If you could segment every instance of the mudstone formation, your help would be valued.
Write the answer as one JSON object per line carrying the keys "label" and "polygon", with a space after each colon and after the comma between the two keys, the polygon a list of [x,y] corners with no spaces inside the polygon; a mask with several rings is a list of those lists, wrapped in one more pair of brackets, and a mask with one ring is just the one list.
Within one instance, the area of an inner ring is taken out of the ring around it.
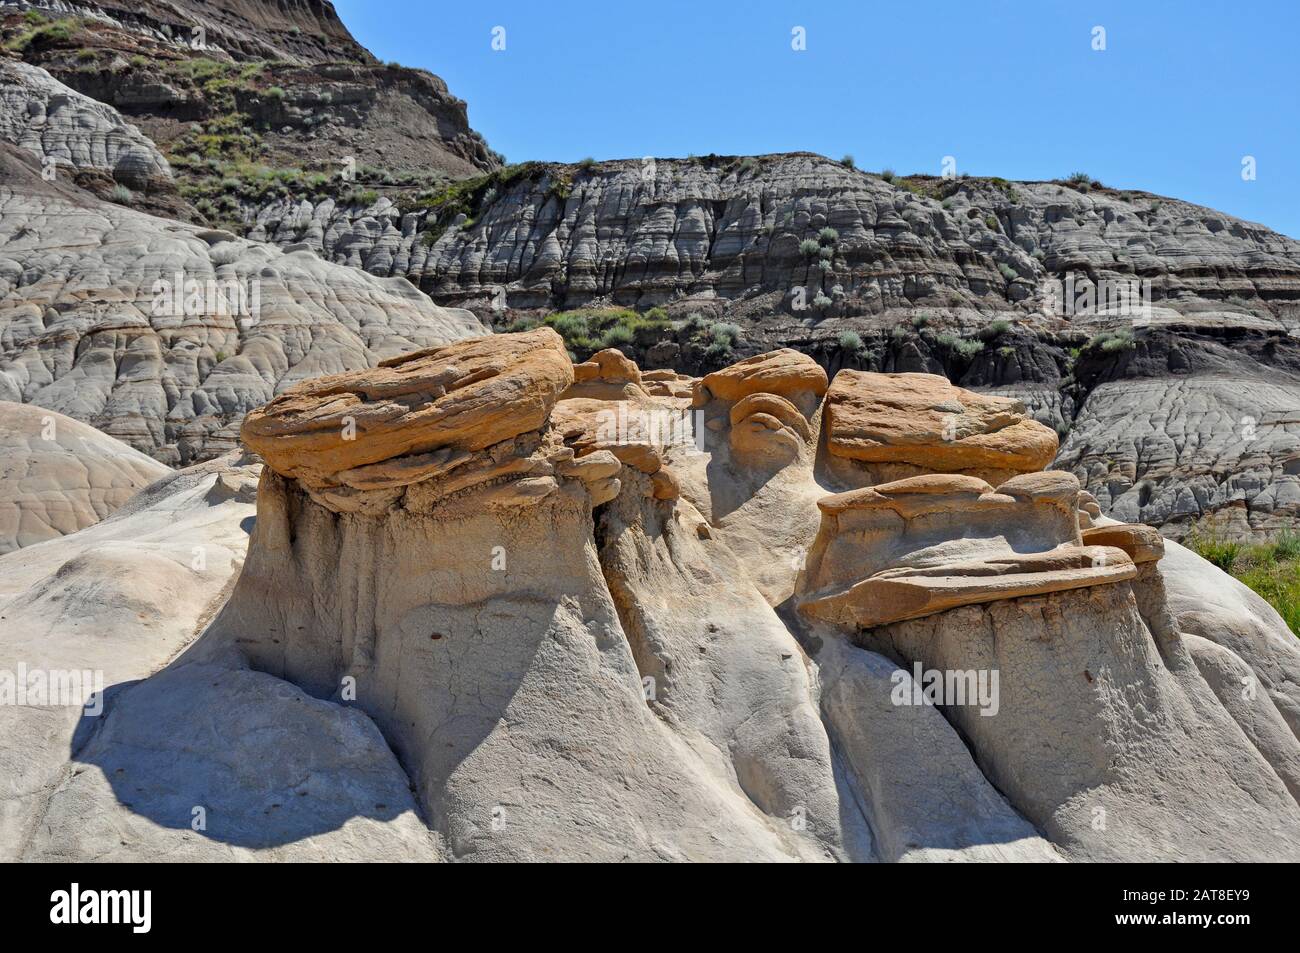
{"label": "mudstone formation", "polygon": [[[180,555],[257,507],[244,561],[209,560],[202,589],[173,613],[200,635],[160,670],[157,649],[119,648],[114,674],[146,680],[113,688],[101,719],[44,723],[45,745],[25,750],[6,732],[12,787],[4,819],[10,857],[177,857],[690,860],[1286,859],[1300,850],[1300,648],[1282,622],[1250,592],[1147,527],[1109,521],[1070,472],[1047,470],[1057,438],[1013,400],[969,393],[934,375],[840,373],[833,377],[796,350],[767,352],[699,378],[645,372],[614,350],[575,366],[550,328],[418,349],[360,370],[300,381],[243,419],[245,452],[181,472],[100,525],[47,547],[98,533],[124,547],[170,511]],[[53,587],[75,598],[109,548],[53,552],[11,586],[5,654],[26,649]],[[959,673],[969,694],[926,696],[932,671]],[[214,721],[203,714],[235,692],[237,718]],[[191,804],[212,802],[204,835],[191,832]]]}

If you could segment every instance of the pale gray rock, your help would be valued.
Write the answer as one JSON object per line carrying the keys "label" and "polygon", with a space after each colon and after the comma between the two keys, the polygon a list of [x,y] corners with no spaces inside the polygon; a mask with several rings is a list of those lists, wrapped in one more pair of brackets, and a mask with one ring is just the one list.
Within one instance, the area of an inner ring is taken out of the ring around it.
{"label": "pale gray rock", "polygon": [[1206,639],[1229,650],[1247,664],[1294,734],[1300,737],[1300,642],[1279,615],[1265,600],[1242,583],[1176,543],[1166,540],[1166,551],[1158,566],[1173,616],[1180,631]]}
{"label": "pale gray rock", "polygon": [[66,175],[75,170],[103,171],[120,183],[132,189],[147,189],[159,180],[170,182],[173,176],[166,159],[149,139],[120,115],[116,109],[66,87],[41,68],[17,61],[0,60],[0,137],[30,152],[42,163],[52,162],[54,173]]}
{"label": "pale gray rock", "polygon": [[361,711],[312,698],[286,682],[230,664],[180,664],[121,692],[101,727],[73,756],[71,776],[54,791],[23,859],[119,862],[223,862],[254,860],[286,862],[430,861],[440,859],[435,839],[421,820],[404,773],[374,724]]}
{"label": "pale gray rock", "polygon": [[1161,527],[1164,534],[1177,539],[1198,528],[1228,539],[1271,535],[1300,521],[1300,401],[1300,377],[1281,370],[1260,369],[1189,376],[1122,379],[1102,383],[1087,396],[1054,465],[1075,473],[1109,516],[1124,522],[1144,522]]}
{"label": "pale gray rock", "polygon": [[914,693],[913,676],[882,656],[850,645],[841,636],[828,632],[816,659],[821,679],[821,702],[828,726],[852,771],[854,784],[871,815],[872,829],[878,833],[878,851],[886,861],[940,862],[967,861],[1055,862],[1063,859],[984,777],[957,733],[933,704],[911,704]]}
{"label": "pale gray rock", "polygon": [[289,252],[222,233],[170,222],[49,186],[28,174],[25,180],[0,183],[0,398],[38,405],[86,422],[163,462],[174,465],[209,458],[234,448],[241,416],[297,381],[326,373],[371,367],[388,356],[488,332],[470,312],[438,307],[402,278],[381,278],[323,261],[308,251]]}
{"label": "pale gray rock", "polygon": [[1199,671],[1219,700],[1237,722],[1255,747],[1266,759],[1286,785],[1292,796],[1300,800],[1300,741],[1282,718],[1270,696],[1262,691],[1257,678],[1250,667],[1230,650],[1198,636],[1186,635],[1184,640]]}
{"label": "pale gray rock", "polygon": [[63,683],[84,691],[47,700],[37,696],[0,703],[0,858],[21,858],[53,792],[71,772],[70,759],[80,733],[98,724],[98,717],[83,717],[82,705],[93,692],[109,692],[156,672],[192,640],[219,606],[242,563],[247,539],[246,521],[252,517],[257,468],[254,464],[216,461],[158,480],[105,520],[74,534],[0,556],[0,674],[14,688],[21,674],[90,673]]}
{"label": "pale gray rock", "polygon": [[1071,860],[1285,860],[1300,852],[1300,806],[1270,763],[1252,743],[1201,676],[1175,632],[1150,631],[1128,582],[958,609],[877,629],[865,641],[906,664],[918,661],[927,669],[999,671],[1000,693],[998,715],[986,718],[975,705],[948,705],[944,711],[969,741],[976,760],[990,781]]}
{"label": "pale gray rock", "polygon": [[112,513],[142,488],[170,471],[166,466],[83,423],[42,408],[0,401],[0,554],[79,531]]}

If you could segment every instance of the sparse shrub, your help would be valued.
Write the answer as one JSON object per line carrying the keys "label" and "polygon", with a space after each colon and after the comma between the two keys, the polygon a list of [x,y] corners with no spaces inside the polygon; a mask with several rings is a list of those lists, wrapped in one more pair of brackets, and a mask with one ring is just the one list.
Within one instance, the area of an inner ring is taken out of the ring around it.
{"label": "sparse shrub", "polygon": [[799,249],[799,253],[807,257],[811,257],[819,254],[821,247],[820,243],[813,239],[806,239],[800,242]]}
{"label": "sparse shrub", "polygon": [[729,363],[733,355],[733,349],[731,345],[722,341],[714,341],[705,349],[704,356],[707,361],[715,363]]}
{"label": "sparse shrub", "polygon": [[1135,347],[1134,335],[1131,329],[1125,329],[1103,332],[1096,335],[1088,342],[1087,348],[1095,348],[1107,354],[1118,353]]}
{"label": "sparse shrub", "polygon": [[130,189],[125,186],[120,184],[115,184],[111,190],[109,197],[112,202],[122,205],[130,205],[133,201],[133,194]]}
{"label": "sparse shrub", "polygon": [[819,257],[825,260],[833,259],[834,255],[834,251],[831,247],[821,246],[817,253]]}
{"label": "sparse shrub", "polygon": [[759,166],[759,162],[755,157],[747,156],[739,163],[739,173],[751,172]]}
{"label": "sparse shrub", "polygon": [[821,229],[818,234],[819,241],[823,244],[832,244],[838,241],[839,235],[836,229],[828,226]]}
{"label": "sparse shrub", "polygon": [[878,173],[880,178],[887,182],[893,182],[896,176],[894,170],[887,168]]}
{"label": "sparse shrub", "polygon": [[860,352],[864,346],[861,336],[852,330],[847,330],[840,332],[837,341],[839,347],[842,351],[854,353]]}
{"label": "sparse shrub", "polygon": [[1005,263],[999,263],[998,268],[999,272],[1007,282],[1015,281],[1019,276],[1015,269]]}
{"label": "sparse shrub", "polygon": [[985,223],[988,228],[993,231],[1001,231],[1001,227],[997,218],[994,215],[990,214],[985,217]]}
{"label": "sparse shrub", "polygon": [[1285,560],[1300,558],[1300,534],[1290,529],[1283,529],[1273,542],[1273,554],[1276,559]]}
{"label": "sparse shrub", "polygon": [[962,338],[952,332],[943,332],[935,336],[934,341],[941,347],[967,360],[971,359],[985,348],[982,341]]}
{"label": "sparse shrub", "polygon": [[609,328],[601,335],[600,343],[603,348],[621,348],[634,343],[635,337],[633,329],[625,324],[616,324]]}
{"label": "sparse shrub", "polygon": [[986,340],[994,340],[1009,332],[1012,326],[1010,321],[1005,319],[995,319],[986,326],[980,334]]}
{"label": "sparse shrub", "polygon": [[577,164],[580,169],[588,172],[595,168],[596,164],[596,160],[592,157],[588,156],[581,159]]}
{"label": "sparse shrub", "polygon": [[848,168],[852,169],[856,167],[856,163],[854,157],[850,154],[846,154],[840,159],[841,164]]}
{"label": "sparse shrub", "polygon": [[1073,185],[1088,184],[1092,183],[1092,177],[1087,173],[1080,171],[1076,171],[1067,177],[1066,182]]}
{"label": "sparse shrub", "polygon": [[923,313],[912,316],[911,322],[913,327],[918,330],[928,325],[931,320],[931,316],[924,313]]}
{"label": "sparse shrub", "polygon": [[700,312],[690,312],[683,322],[680,329],[682,333],[689,337],[703,332],[705,325],[705,318]]}
{"label": "sparse shrub", "polygon": [[824,309],[830,307],[833,303],[832,299],[819,291],[813,300],[813,305],[819,309]]}
{"label": "sparse shrub", "polygon": [[713,344],[724,344],[731,348],[739,343],[741,336],[741,330],[736,324],[719,322],[712,325],[710,329],[710,338]]}
{"label": "sparse shrub", "polygon": [[266,91],[266,96],[270,99],[276,101],[283,101],[286,97],[286,92],[281,86],[271,86]]}

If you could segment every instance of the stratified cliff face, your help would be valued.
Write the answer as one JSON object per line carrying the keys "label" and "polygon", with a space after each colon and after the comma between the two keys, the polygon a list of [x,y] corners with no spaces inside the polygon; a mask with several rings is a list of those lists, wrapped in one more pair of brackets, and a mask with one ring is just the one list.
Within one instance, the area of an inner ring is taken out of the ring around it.
{"label": "stratified cliff face", "polygon": [[208,45],[239,60],[284,59],[306,62],[329,60],[346,60],[363,63],[375,61],[372,55],[353,38],[328,0],[121,0],[38,0],[15,5],[47,12],[51,17],[73,15],[88,17],[163,42],[190,42],[201,28]]}
{"label": "stratified cliff face", "polygon": [[[677,302],[706,306],[715,301],[740,314],[785,313],[802,319],[875,315],[894,308],[973,305],[1028,314],[1041,305],[1044,281],[1078,271],[1080,290],[1085,280],[1150,278],[1155,303],[1175,302],[1182,312],[1212,308],[1235,296],[1271,312],[1287,304],[1294,320],[1300,295],[1300,244],[1265,228],[1190,204],[1140,193],[1053,182],[1015,183],[983,179],[884,179],[808,153],[758,157],[615,161],[584,167],[532,164],[503,171],[468,194],[407,213],[381,200],[366,208],[289,201],[268,205],[257,214],[257,233],[275,241],[308,241],[331,257],[380,273],[404,273],[443,299],[474,305],[502,286],[508,308],[575,307],[599,300],[640,307]],[[825,228],[836,230],[821,252],[799,247]],[[805,289],[809,307],[802,315],[793,297],[796,289]],[[818,291],[833,303],[813,307]]]}

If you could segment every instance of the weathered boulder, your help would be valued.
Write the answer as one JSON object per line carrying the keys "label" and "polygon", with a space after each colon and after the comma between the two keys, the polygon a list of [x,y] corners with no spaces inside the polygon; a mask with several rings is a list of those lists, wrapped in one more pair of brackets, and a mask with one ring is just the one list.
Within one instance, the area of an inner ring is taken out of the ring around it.
{"label": "weathered boulder", "polygon": [[573,371],[560,336],[546,327],[528,333],[481,338],[384,360],[375,370],[317,378],[294,386],[245,418],[240,434],[246,446],[261,455],[274,470],[314,488],[343,485],[370,486],[387,475],[401,474],[405,483],[429,476],[453,457],[433,455],[438,450],[463,451],[456,459],[543,426],[560,394],[573,382]]}
{"label": "weathered boulder", "polygon": [[926,374],[878,374],[845,369],[837,374],[826,395],[827,446],[831,455],[870,464],[908,464],[923,472],[1014,475],[1045,469],[1057,451],[1056,433],[1026,415],[1024,405],[1013,399],[977,394],[952,385],[943,377]]}
{"label": "weathered boulder", "polygon": [[738,401],[752,394],[765,393],[784,397],[799,405],[805,414],[810,414],[827,390],[826,372],[810,357],[792,349],[783,348],[751,357],[706,376],[695,385],[694,406],[702,406],[711,399]]}
{"label": "weathered boulder", "polygon": [[809,554],[800,597],[800,610],[811,618],[865,628],[939,612],[956,606],[1120,581],[1135,576],[1134,562],[1124,550],[1103,544],[1082,546],[1077,520],[1078,481],[1068,473],[1052,472],[1017,476],[995,490],[975,477],[941,474],[913,478],[825,497],[819,504],[823,521]]}

